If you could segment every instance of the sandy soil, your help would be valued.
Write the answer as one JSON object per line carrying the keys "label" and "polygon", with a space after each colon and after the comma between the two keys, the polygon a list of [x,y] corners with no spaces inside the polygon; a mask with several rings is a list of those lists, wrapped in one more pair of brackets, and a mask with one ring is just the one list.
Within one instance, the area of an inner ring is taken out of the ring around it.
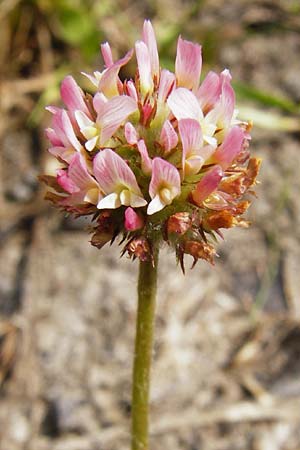
{"label": "sandy soil", "polygon": [[[184,276],[176,265],[174,256],[165,248],[161,252],[152,389],[152,450],[299,450],[300,446],[300,246],[300,176],[299,133],[286,133],[262,129],[254,127],[252,147],[253,153],[264,158],[257,198],[248,215],[254,226],[247,230],[231,230],[219,248],[220,257],[213,268],[202,262]],[[1,137],[1,212],[0,345],[0,450],[120,450],[129,448],[130,383],[136,308],[135,284],[138,266],[125,258],[120,259],[118,245],[99,251],[89,245],[85,221],[71,222],[42,201],[42,193],[36,182],[36,176],[42,169],[45,143],[40,129],[28,130],[25,126],[27,110],[9,102],[2,107],[6,122]],[[300,18],[293,11],[293,2],[210,1],[189,23],[190,34],[197,36],[197,25],[221,34],[214,69],[230,67],[236,79],[296,102],[300,100]],[[36,99],[35,94],[28,93],[29,110]],[[269,110],[260,106],[267,116]]]}

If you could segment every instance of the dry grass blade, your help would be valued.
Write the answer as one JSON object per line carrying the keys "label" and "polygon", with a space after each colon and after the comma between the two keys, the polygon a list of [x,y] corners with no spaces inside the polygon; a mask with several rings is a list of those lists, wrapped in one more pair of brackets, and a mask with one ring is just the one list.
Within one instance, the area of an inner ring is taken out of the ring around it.
{"label": "dry grass blade", "polygon": [[292,400],[286,401],[272,399],[272,403],[268,405],[263,405],[252,402],[241,402],[205,411],[189,410],[180,414],[181,415],[176,417],[173,415],[160,419],[159,423],[153,424],[153,434],[161,434],[182,428],[205,427],[213,425],[217,423],[223,423],[236,424],[246,422],[292,421],[297,422],[300,420],[300,398]]}
{"label": "dry grass blade", "polygon": [[9,373],[13,367],[17,351],[18,341],[18,328],[9,322],[0,322],[0,385],[4,382]]}

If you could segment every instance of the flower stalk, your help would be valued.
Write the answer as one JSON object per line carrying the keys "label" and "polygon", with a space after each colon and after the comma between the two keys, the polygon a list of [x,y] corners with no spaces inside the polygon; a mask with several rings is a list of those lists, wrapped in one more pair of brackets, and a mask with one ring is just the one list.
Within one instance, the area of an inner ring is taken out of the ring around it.
{"label": "flower stalk", "polygon": [[149,404],[150,376],[153,342],[153,336],[156,296],[157,279],[158,249],[154,253],[154,261],[140,261],[138,287],[138,307],[136,327],[136,333],[135,348],[133,370],[132,403],[132,450],[149,450]]}

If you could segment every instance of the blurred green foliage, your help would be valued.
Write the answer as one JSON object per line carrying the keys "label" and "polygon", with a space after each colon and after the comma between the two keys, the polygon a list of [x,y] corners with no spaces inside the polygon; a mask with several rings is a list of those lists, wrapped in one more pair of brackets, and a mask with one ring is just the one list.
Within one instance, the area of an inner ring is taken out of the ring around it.
{"label": "blurred green foliage", "polygon": [[101,33],[97,25],[97,20],[106,10],[106,6],[109,2],[102,1],[98,3],[102,7],[96,6],[94,1],[66,0],[31,0],[34,5],[45,15],[47,22],[55,35],[65,43],[78,48],[85,59],[91,61],[97,52],[99,47],[99,42],[102,38]]}

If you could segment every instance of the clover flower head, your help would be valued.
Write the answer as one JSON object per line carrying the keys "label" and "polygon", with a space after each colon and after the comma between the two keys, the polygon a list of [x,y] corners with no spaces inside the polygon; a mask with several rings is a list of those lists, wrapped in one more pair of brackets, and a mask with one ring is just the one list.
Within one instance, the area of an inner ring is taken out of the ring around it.
{"label": "clover flower head", "polygon": [[45,131],[50,142],[49,152],[63,164],[56,177],[46,176],[41,177],[50,187],[46,197],[57,206],[77,216],[92,215],[95,222],[91,243],[99,248],[120,235],[126,243],[123,252],[143,260],[151,260],[153,243],[165,241],[173,247],[184,270],[183,254],[191,254],[195,263],[200,258],[212,262],[216,253],[214,243],[217,235],[222,236],[221,229],[247,225],[243,215],[251,203],[243,197],[248,193],[252,193],[261,160],[250,158],[249,147],[251,124],[238,120],[230,72],[226,69],[220,74],[210,71],[200,84],[202,61],[201,46],[179,37],[174,73],[160,67],[156,38],[150,21],[145,21],[141,38],[134,46],[137,68],[135,79],[120,80],[119,70],[130,61],[134,53],[133,49],[115,63],[108,42],[100,46],[105,65],[102,71],[96,71],[92,74],[83,73],[91,82],[91,93],[85,94],[70,75],[61,84],[61,96],[66,108],[47,107],[52,114],[52,126]]}

